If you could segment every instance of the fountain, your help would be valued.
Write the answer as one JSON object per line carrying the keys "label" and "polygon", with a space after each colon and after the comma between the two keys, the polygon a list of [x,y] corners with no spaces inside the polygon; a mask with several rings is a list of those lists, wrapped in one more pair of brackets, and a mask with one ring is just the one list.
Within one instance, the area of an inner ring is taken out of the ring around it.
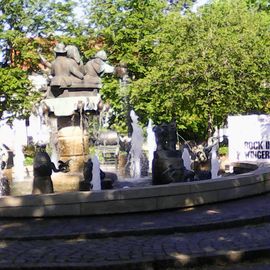
{"label": "fountain", "polygon": [[153,131],[152,120],[150,119],[148,123],[147,130],[147,139],[148,157],[148,169],[149,173],[152,173],[152,164],[154,156],[154,152],[156,149],[155,134]]}
{"label": "fountain", "polygon": [[[202,181],[193,181],[194,174],[184,166],[184,158],[187,153],[185,150],[177,150],[175,146],[175,123],[164,124],[154,127],[157,144],[157,150],[154,152],[152,186],[140,185],[139,181],[143,178],[135,180],[135,185],[125,186],[119,186],[112,190],[102,190],[101,180],[105,175],[100,171],[97,157],[93,156],[85,162],[89,165],[84,168],[84,178],[87,192],[78,192],[78,189],[72,189],[77,192],[57,192],[54,194],[32,195],[11,197],[7,196],[0,199],[1,206],[0,211],[1,216],[31,217],[62,216],[97,215],[152,211],[176,208],[195,207],[193,206],[245,197],[270,191],[270,169],[253,166],[249,174],[235,175],[210,179]],[[68,177],[63,179],[63,183],[67,186],[70,179]],[[212,156],[214,159],[216,148],[212,147]],[[66,187],[61,191],[67,191]],[[90,190],[93,184],[93,191]],[[215,175],[214,171],[211,172]]]}
{"label": "fountain", "polygon": [[[87,62],[84,74],[82,70],[83,65],[72,53],[67,54],[67,47],[60,43],[55,47],[56,57],[55,61],[47,64],[51,69],[53,77],[51,81],[45,98],[40,102],[34,117],[37,132],[32,133],[33,140],[37,143],[45,143],[50,145],[50,156],[46,165],[60,161],[58,170],[69,163],[69,171],[52,174],[52,178],[55,194],[49,194],[8,197],[0,198],[0,216],[27,216],[27,217],[95,215],[159,210],[173,208],[189,207],[197,205],[247,196],[270,191],[270,170],[253,166],[250,174],[246,175],[223,177],[216,179],[218,175],[217,151],[216,147],[211,147],[212,165],[211,173],[214,179],[198,178],[190,162],[190,151],[185,147],[182,151],[177,148],[176,122],[164,123],[153,128],[150,119],[147,127],[150,169],[152,165],[152,179],[144,180],[141,176],[140,162],[142,154],[143,136],[142,129],[138,123],[138,117],[134,111],[130,112],[133,130],[131,141],[130,159],[132,180],[137,179],[127,189],[120,185],[112,190],[101,190],[111,188],[112,181],[104,181],[109,175],[101,171],[97,155],[89,156],[89,136],[87,130],[86,115],[97,114],[102,108],[102,103],[99,91],[102,86],[100,78],[100,74],[113,71],[113,67],[103,64],[107,57],[104,51],[98,52],[92,60]],[[197,147],[196,154],[198,159],[205,158],[204,147]],[[22,159],[20,155],[21,147],[24,142],[18,140],[16,148],[17,158]],[[151,180],[153,184],[146,187],[145,182]],[[0,178],[3,179],[3,174],[0,170]],[[100,73],[94,73],[98,69]],[[60,69],[56,68],[59,63]],[[68,65],[72,63],[72,68]],[[105,184],[108,188],[104,188]]]}
{"label": "fountain", "polygon": [[[97,52],[94,58],[90,60],[83,66],[77,48],[71,45],[67,46],[59,42],[54,49],[56,56],[55,60],[50,64],[41,56],[43,63],[51,69],[52,78],[46,94],[46,98],[41,101],[39,107],[40,125],[47,128],[47,132],[40,132],[47,135],[46,141],[50,146],[50,157],[53,163],[57,164],[59,159],[64,162],[69,162],[69,173],[63,173],[53,174],[52,179],[57,191],[65,190],[66,191],[75,189],[79,190],[80,182],[84,180],[82,172],[86,162],[90,158],[89,153],[89,137],[87,127],[86,115],[98,112],[102,103],[99,90],[102,86],[100,76],[104,73],[112,73],[114,68],[106,63],[107,57],[104,51]],[[93,189],[100,189],[100,184],[94,183]],[[38,133],[34,141],[41,141]],[[95,182],[98,177],[92,177]],[[94,156],[93,162],[97,160]]]}
{"label": "fountain", "polygon": [[101,190],[101,182],[100,171],[100,167],[98,159],[99,158],[95,155],[91,158],[93,163],[92,172],[92,185],[93,185],[92,189],[95,190]]}
{"label": "fountain", "polygon": [[142,151],[143,141],[144,141],[142,128],[139,126],[138,121],[138,117],[135,113],[134,110],[131,110],[130,115],[132,122],[132,127],[133,129],[131,139],[130,160],[130,171],[131,177],[135,178],[139,178],[141,175],[141,165]]}
{"label": "fountain", "polygon": [[186,147],[184,147],[182,155],[183,160],[185,168],[188,170],[189,170],[193,169],[191,167],[191,159],[188,148]]}
{"label": "fountain", "polygon": [[212,147],[211,152],[211,175],[213,179],[219,177],[219,170],[220,166],[217,156],[217,144],[216,144]]}

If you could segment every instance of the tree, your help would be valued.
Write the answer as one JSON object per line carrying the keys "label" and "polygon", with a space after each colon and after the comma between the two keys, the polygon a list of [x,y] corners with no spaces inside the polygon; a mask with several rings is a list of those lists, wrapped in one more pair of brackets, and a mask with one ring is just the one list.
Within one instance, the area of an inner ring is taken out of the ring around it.
{"label": "tree", "polygon": [[213,126],[219,126],[223,124],[229,114],[250,113],[255,111],[264,112],[268,111],[269,94],[263,82],[269,78],[269,60],[270,56],[269,46],[270,38],[268,28],[270,16],[263,12],[258,12],[248,7],[245,1],[239,0],[235,1],[221,0],[200,9],[199,14],[188,13],[184,16],[175,12],[169,13],[157,37],[158,43],[150,61],[151,65],[145,77],[138,80],[134,83],[131,96],[131,104],[144,115],[149,115],[155,122],[168,121],[175,119],[182,134],[189,136],[193,134],[202,139],[213,134]]}
{"label": "tree", "polygon": [[[91,24],[96,30],[96,36],[102,36],[106,42],[104,48],[108,53],[110,62],[116,65],[121,63],[126,65],[129,73],[130,81],[139,79],[145,76],[149,64],[150,58],[155,41],[153,37],[160,29],[164,15],[164,10],[167,5],[167,1],[161,0],[138,1],[134,0],[127,1],[121,0],[93,0],[90,7],[89,14],[91,14]],[[106,81],[106,77],[102,92],[104,99],[108,99],[113,107],[115,112],[115,124],[122,132],[126,126],[127,111],[129,108],[125,107],[125,103],[129,103],[130,87],[121,88],[117,77],[112,81],[110,76],[110,80]]]}
{"label": "tree", "polygon": [[268,11],[269,13],[270,9],[270,5],[268,0],[247,0],[248,5],[252,8],[258,9],[258,11]]}
{"label": "tree", "polygon": [[269,35],[268,31],[269,15],[261,10],[255,9],[244,0],[233,1],[229,0],[221,1],[217,0],[203,7],[196,13],[192,13],[189,9],[185,9],[185,13],[181,12],[184,1],[174,1],[168,5],[168,1],[143,1],[139,6],[137,1],[106,0],[107,1],[94,0],[91,7],[92,20],[91,24],[97,28],[96,34],[104,37],[106,43],[105,47],[109,54],[110,60],[114,63],[123,62],[127,64],[131,80],[125,91],[121,90],[117,81],[106,83],[102,92],[104,97],[109,99],[116,113],[114,120],[117,124],[122,123],[127,115],[122,113],[124,101],[128,101],[132,107],[140,117],[140,121],[147,123],[149,117],[156,123],[176,119],[179,130],[188,137],[198,137],[202,139],[212,134],[215,126],[220,126],[224,124],[229,114],[258,112],[267,112],[269,107],[268,100],[268,90],[265,86],[269,76]]}
{"label": "tree", "polygon": [[11,120],[15,117],[22,118],[26,115],[31,111],[33,102],[36,102],[40,95],[36,92],[31,91],[31,86],[27,77],[27,73],[19,68],[12,68],[6,67],[8,68],[0,68],[0,80],[1,84],[0,93],[0,116],[1,120],[4,116],[10,120]]}
{"label": "tree", "polygon": [[37,61],[37,57],[36,50],[41,40],[48,40],[50,41],[56,32],[66,34],[73,35],[81,28],[76,24],[75,15],[73,9],[75,5],[75,1],[67,0],[59,2],[52,0],[48,1],[44,0],[0,0],[0,23],[1,27],[0,32],[0,47],[3,54],[3,66],[9,66],[10,64],[23,66],[27,63],[32,69]]}
{"label": "tree", "polygon": [[[2,54],[2,68],[0,69],[1,101],[0,116],[5,111],[9,111],[9,116],[16,115],[20,112],[25,115],[38,95],[30,91],[30,83],[27,78],[27,73],[33,71],[39,71],[38,65],[40,61],[36,50],[41,46],[49,50],[52,45],[55,41],[55,32],[58,31],[64,34],[72,34],[73,36],[81,29],[74,18],[73,10],[75,2],[67,0],[59,2],[54,0],[0,0],[0,47]],[[10,114],[12,110],[13,114]]]}

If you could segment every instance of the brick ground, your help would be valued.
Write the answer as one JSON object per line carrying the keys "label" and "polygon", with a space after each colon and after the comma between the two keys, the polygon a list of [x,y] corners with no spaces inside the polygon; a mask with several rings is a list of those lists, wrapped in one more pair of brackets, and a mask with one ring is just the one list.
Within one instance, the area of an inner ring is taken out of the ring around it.
{"label": "brick ground", "polygon": [[118,269],[181,269],[185,266],[194,267],[193,269],[202,269],[208,265],[206,269],[210,269],[212,263],[216,263],[213,269],[224,269],[220,264],[237,262],[237,265],[233,264],[233,268],[226,265],[226,269],[252,269],[261,270],[270,269],[270,265],[267,261],[250,264],[240,264],[239,261],[260,258],[269,258],[270,250],[270,193],[260,196],[223,203],[209,205],[182,210],[171,210],[158,212],[117,215],[36,219],[0,219],[0,269]]}

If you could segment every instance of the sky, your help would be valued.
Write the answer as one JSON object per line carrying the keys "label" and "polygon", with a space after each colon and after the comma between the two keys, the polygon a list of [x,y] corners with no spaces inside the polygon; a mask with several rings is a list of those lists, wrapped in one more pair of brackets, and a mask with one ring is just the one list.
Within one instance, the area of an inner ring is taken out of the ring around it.
{"label": "sky", "polygon": [[194,5],[192,8],[193,11],[196,11],[197,8],[207,3],[208,2],[210,1],[208,0],[198,0]]}
{"label": "sky", "polygon": [[[207,3],[208,2],[210,1],[208,0],[197,0],[192,9],[195,12],[197,8]],[[82,17],[82,9],[79,5],[76,9],[76,13],[79,19],[80,18]],[[2,57],[2,53],[0,50],[0,62],[3,61]]]}
{"label": "sky", "polygon": [[[194,11],[196,11],[197,8],[207,3],[208,2],[210,1],[208,0],[197,0],[192,9]],[[78,6],[76,9],[76,13],[79,19],[80,17],[81,19],[81,16],[83,8],[79,5]],[[77,3],[80,3],[79,0],[77,0]]]}

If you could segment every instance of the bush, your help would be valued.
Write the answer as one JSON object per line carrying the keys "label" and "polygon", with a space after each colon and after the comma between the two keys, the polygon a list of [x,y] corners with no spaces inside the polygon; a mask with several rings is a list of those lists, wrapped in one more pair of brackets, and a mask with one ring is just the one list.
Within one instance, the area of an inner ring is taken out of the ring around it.
{"label": "bush", "polygon": [[224,156],[228,155],[228,147],[226,146],[221,146],[218,151],[220,156]]}
{"label": "bush", "polygon": [[33,165],[33,157],[28,157],[26,156],[24,161],[24,165],[26,166],[30,166]]}

